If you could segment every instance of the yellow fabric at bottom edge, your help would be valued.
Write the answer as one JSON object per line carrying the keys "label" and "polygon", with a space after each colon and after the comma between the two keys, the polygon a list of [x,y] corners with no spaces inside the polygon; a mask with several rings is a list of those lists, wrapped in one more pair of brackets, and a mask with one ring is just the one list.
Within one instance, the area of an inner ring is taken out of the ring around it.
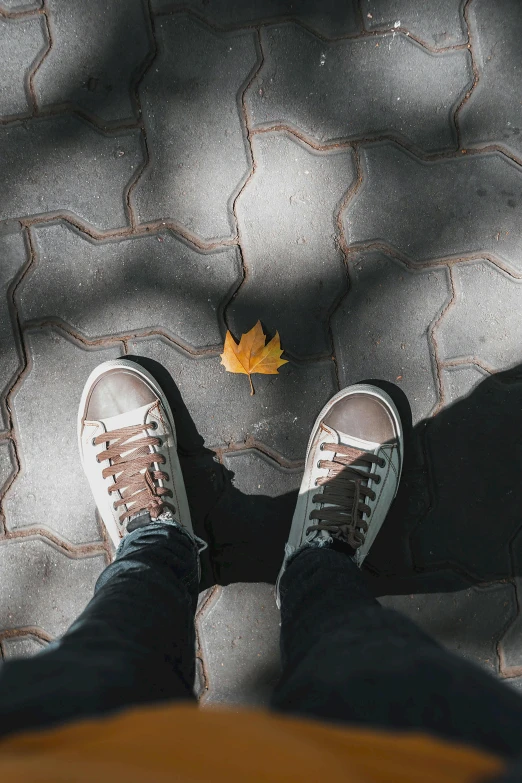
{"label": "yellow fabric at bottom edge", "polygon": [[165,781],[227,783],[281,783],[295,780],[301,783],[391,783],[397,781],[401,783],[470,783],[502,771],[502,761],[488,754],[437,740],[425,735],[409,733],[399,734],[341,727],[321,723],[277,716],[260,711],[246,710],[200,709],[188,704],[135,709],[110,718],[79,722],[57,730],[15,736],[0,742],[0,780],[4,783],[113,783],[161,783]]}

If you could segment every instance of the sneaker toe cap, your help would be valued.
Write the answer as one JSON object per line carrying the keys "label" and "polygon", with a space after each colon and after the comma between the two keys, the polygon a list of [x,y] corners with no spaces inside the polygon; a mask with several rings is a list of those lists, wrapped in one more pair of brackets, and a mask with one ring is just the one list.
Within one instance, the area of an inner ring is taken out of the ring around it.
{"label": "sneaker toe cap", "polygon": [[394,442],[398,435],[393,418],[386,404],[379,398],[368,393],[362,392],[349,395],[340,399],[331,409],[324,419],[324,423],[337,431],[359,439],[376,443]]}
{"label": "sneaker toe cap", "polygon": [[118,368],[107,371],[97,380],[92,388],[87,401],[85,411],[85,418],[90,421],[98,421],[125,413],[156,401],[158,397],[144,379],[138,375],[126,369]]}

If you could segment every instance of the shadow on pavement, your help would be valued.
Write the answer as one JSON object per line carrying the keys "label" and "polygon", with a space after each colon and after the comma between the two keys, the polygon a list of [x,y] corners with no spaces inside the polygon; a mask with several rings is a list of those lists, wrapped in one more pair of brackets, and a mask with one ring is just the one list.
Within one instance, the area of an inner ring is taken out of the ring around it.
{"label": "shadow on pavement", "polygon": [[[364,569],[376,595],[440,592],[455,590],[454,580],[447,578],[449,570],[474,583],[513,577],[509,547],[519,528],[522,505],[522,364],[515,368],[487,378],[471,392],[435,416],[412,428],[410,407],[404,392],[392,384],[364,378],[384,388],[395,400],[405,427],[405,458],[402,485]],[[272,497],[241,492],[234,484],[234,473],[218,462],[213,451],[207,449],[170,374],[155,361],[137,356],[129,356],[156,376],[172,407],[177,427],[178,447],[196,531],[210,542],[203,568],[202,590],[215,583],[224,585],[236,582],[275,582],[293,513],[297,491]],[[426,468],[426,451],[430,456],[431,471]]]}

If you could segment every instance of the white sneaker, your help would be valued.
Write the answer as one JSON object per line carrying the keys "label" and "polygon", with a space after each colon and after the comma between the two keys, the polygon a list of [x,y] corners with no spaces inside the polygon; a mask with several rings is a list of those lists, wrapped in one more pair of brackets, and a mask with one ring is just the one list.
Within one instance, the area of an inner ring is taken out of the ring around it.
{"label": "white sneaker", "polygon": [[382,525],[398,489],[403,459],[403,433],[399,414],[391,398],[379,388],[370,385],[360,384],[343,389],[329,401],[318,416],[312,431],[306,455],[305,469],[288,540],[285,549],[285,558],[276,584],[276,599],[280,606],[279,585],[289,557],[304,545],[323,546],[337,539],[346,543],[353,551],[353,561],[361,567]]}
{"label": "white sneaker", "polygon": [[78,439],[82,464],[92,490],[98,511],[116,548],[125,535],[143,522],[143,515],[150,515],[150,520],[176,522],[194,536],[185,487],[177,451],[176,433],[172,413],[166,398],[152,375],[135,363],[126,358],[102,363],[89,376],[82,395],[78,416]]}

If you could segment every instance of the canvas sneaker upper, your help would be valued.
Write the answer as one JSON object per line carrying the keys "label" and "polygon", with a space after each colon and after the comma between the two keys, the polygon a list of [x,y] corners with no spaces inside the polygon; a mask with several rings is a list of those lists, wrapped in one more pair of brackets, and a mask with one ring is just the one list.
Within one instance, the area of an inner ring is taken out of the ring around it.
{"label": "canvas sneaker upper", "polygon": [[304,473],[276,591],[279,604],[279,583],[289,558],[303,546],[324,546],[336,539],[347,544],[357,565],[362,564],[381,527],[398,488],[403,458],[403,434],[400,418],[392,399],[378,387],[360,384],[342,390],[330,400],[320,413],[313,428],[307,450]]}
{"label": "canvas sneaker upper", "polygon": [[119,544],[123,536],[132,530],[140,516],[148,514],[151,520],[172,521],[182,526],[193,536],[193,531],[187,497],[177,451],[176,432],[170,407],[161,389],[153,377],[138,364],[125,358],[100,364],[93,372],[86,383],[80,404],[78,418],[78,438],[82,463],[97,505],[99,513],[115,546]]}

